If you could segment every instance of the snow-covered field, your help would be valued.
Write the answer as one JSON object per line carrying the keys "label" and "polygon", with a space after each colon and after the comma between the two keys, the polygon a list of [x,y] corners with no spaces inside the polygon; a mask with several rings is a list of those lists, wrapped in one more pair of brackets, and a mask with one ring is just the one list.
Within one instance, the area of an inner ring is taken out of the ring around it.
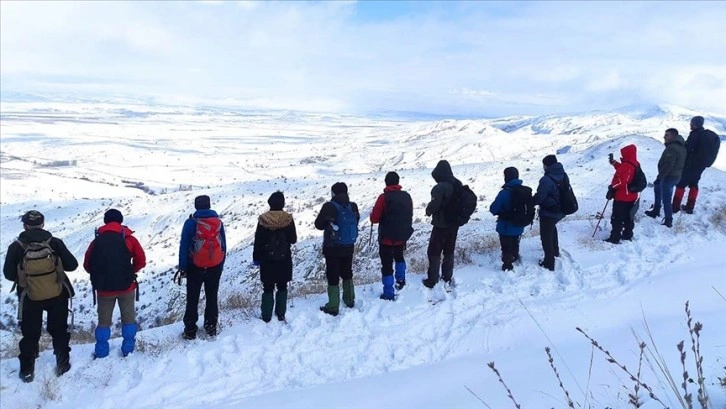
{"label": "snow-covered field", "polygon": [[[446,408],[514,407],[487,363],[493,361],[521,407],[568,407],[543,349],[551,346],[555,363],[576,407],[625,407],[634,384],[574,329],[580,326],[630,369],[638,368],[638,338],[654,347],[644,327],[644,318],[678,385],[682,379],[677,342],[686,339],[688,372],[696,378],[683,305],[688,299],[695,319],[705,324],[699,343],[712,408],[726,406],[725,390],[717,384],[726,372],[726,263],[721,256],[726,249],[726,153],[705,173],[695,215],[678,214],[670,231],[651,218],[639,216],[634,242],[616,246],[602,242],[610,223],[591,238],[612,172],[606,155],[629,143],[636,143],[645,173],[653,179],[664,129],[676,126],[686,137],[689,118],[700,113],[673,106],[631,107],[616,111],[555,116],[426,122],[386,120],[292,112],[242,112],[217,108],[166,107],[105,103],[1,102],[0,257],[20,230],[19,215],[33,207],[45,213],[47,226],[80,259],[106,209],[118,207],[148,253],[149,264],[141,273],[142,298],[137,307],[142,328],[137,352],[127,358],[91,359],[92,343],[73,345],[71,372],[60,378],[53,377],[53,352],[43,352],[36,366],[36,382],[24,385],[17,377],[15,317],[16,301],[6,280],[0,288],[2,310],[0,400],[3,408],[205,407],[314,408]],[[358,286],[356,307],[332,318],[317,311],[325,298],[321,238],[312,223],[333,182],[345,181],[362,214],[368,216],[388,170],[396,170],[415,201],[415,233],[408,250],[410,282],[395,303],[380,301],[379,266],[374,236],[370,247],[368,221],[363,221],[355,271]],[[580,201],[580,211],[559,224],[562,255],[553,274],[536,266],[541,254],[537,224],[526,232],[522,244],[523,261],[512,274],[500,272],[498,241],[488,207],[503,182],[502,169],[516,165],[525,184],[535,186],[541,174],[541,157],[555,152],[568,172]],[[221,290],[221,331],[217,338],[184,343],[180,338],[184,294],[172,282],[182,222],[193,210],[193,197],[205,193],[226,222],[229,252]],[[481,197],[475,219],[461,230],[455,275],[458,284],[455,293],[428,292],[418,283],[426,267],[426,244],[431,227],[423,212],[433,181],[429,173],[439,159],[449,159],[456,175]],[[284,190],[301,239],[295,248],[295,275],[287,324],[265,323],[256,318],[260,287],[250,257],[256,216],[267,209],[266,198],[277,189]],[[78,294],[74,302],[78,339],[94,326],[95,314],[85,271],[70,273]],[[646,354],[641,376],[667,406],[680,407],[652,358]],[[726,136],[726,114],[706,115],[706,127]],[[653,201],[650,187],[643,195],[640,215]],[[663,407],[641,390],[644,407]]]}

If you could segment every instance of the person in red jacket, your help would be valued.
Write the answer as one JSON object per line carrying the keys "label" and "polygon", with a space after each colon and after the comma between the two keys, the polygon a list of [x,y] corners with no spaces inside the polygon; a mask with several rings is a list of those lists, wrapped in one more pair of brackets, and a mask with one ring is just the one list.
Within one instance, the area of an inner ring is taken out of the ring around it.
{"label": "person in red jacket", "polygon": [[405,278],[406,264],[403,253],[405,249],[407,240],[411,237],[413,230],[412,225],[413,207],[412,200],[409,194],[403,190],[399,183],[399,175],[395,172],[389,172],[385,178],[386,187],[383,194],[379,195],[370,216],[371,224],[379,223],[378,233],[379,245],[379,253],[382,265],[382,276],[383,292],[380,298],[384,300],[394,300],[395,296],[394,289],[394,275],[393,263],[395,259],[395,283],[396,289],[401,290],[406,284]]}
{"label": "person in red jacket", "polygon": [[634,221],[633,216],[634,212],[634,208],[639,197],[638,193],[630,191],[628,187],[635,177],[636,169],[639,165],[637,158],[637,150],[635,145],[631,144],[621,148],[621,162],[614,160],[610,154],[610,162],[615,169],[615,173],[613,177],[606,196],[607,200],[614,199],[611,220],[612,228],[610,236],[605,241],[615,244],[619,244],[621,239],[630,241],[633,237]]}
{"label": "person in red jacket", "polygon": [[146,257],[143,249],[131,230],[126,226],[122,225],[123,219],[121,212],[115,209],[109,209],[104,215],[104,226],[97,229],[96,237],[89,246],[85,254],[84,267],[91,277],[92,286],[98,297],[98,323],[95,333],[96,344],[94,358],[102,358],[108,356],[113,312],[117,300],[121,313],[122,326],[121,330],[123,339],[121,349],[122,355],[126,356],[134,350],[137,329],[135,303],[138,293],[137,273],[146,265]]}

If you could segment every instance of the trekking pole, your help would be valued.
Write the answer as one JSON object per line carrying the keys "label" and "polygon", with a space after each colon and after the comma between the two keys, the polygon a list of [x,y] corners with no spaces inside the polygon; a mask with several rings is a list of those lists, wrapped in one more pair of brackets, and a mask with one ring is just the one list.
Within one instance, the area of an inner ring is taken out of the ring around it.
{"label": "trekking pole", "polygon": [[602,211],[602,212],[597,215],[598,219],[598,221],[595,227],[595,229],[592,236],[594,238],[595,235],[599,227],[601,221],[604,217],[604,214],[608,205],[610,201],[610,199],[608,199]]}
{"label": "trekking pole", "polygon": [[369,241],[369,249],[372,249],[372,239],[373,227],[373,223],[370,224]]}

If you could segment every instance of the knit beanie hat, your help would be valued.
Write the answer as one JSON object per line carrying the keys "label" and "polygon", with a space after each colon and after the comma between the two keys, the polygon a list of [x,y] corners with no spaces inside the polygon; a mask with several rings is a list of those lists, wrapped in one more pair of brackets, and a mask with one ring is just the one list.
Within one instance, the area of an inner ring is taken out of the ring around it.
{"label": "knit beanie hat", "polygon": [[269,205],[271,210],[275,210],[275,211],[284,209],[285,203],[285,199],[284,195],[281,191],[277,191],[272,193],[268,200]]}
{"label": "knit beanie hat", "polygon": [[115,222],[119,223],[119,224],[123,222],[123,218],[122,214],[119,210],[115,209],[110,209],[104,213],[104,223],[107,224],[111,222]]}
{"label": "knit beanie hat", "polygon": [[399,183],[399,176],[395,171],[391,171],[386,174],[385,178],[385,182],[386,186],[398,185]]}
{"label": "knit beanie hat", "polygon": [[198,210],[207,210],[211,209],[210,197],[206,195],[200,195],[195,198],[195,209]]}
{"label": "knit beanie hat", "polygon": [[554,155],[548,155],[544,157],[543,161],[542,161],[544,165],[548,167],[558,162],[556,156]]}
{"label": "knit beanie hat", "polygon": [[31,226],[41,226],[44,222],[44,215],[38,211],[34,210],[30,210],[22,216],[21,220],[24,225]]}

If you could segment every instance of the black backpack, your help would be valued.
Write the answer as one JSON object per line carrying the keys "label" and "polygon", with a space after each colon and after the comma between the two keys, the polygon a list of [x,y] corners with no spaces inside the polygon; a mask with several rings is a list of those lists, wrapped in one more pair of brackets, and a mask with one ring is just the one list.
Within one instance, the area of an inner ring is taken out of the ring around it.
{"label": "black backpack", "polygon": [[279,229],[271,232],[269,239],[264,246],[263,255],[263,259],[266,261],[280,261],[286,259],[290,252],[290,244],[288,243],[287,236],[285,229]]}
{"label": "black backpack", "polygon": [[98,234],[94,241],[92,250],[89,259],[89,269],[92,286],[94,290],[109,291],[122,291],[128,289],[136,279],[131,261],[132,255],[125,242],[125,230],[121,233],[109,231]]}
{"label": "black backpack", "polygon": [[523,227],[530,225],[533,223],[535,216],[535,206],[531,188],[523,185],[506,186],[504,189],[511,192],[511,206],[509,211],[503,214],[500,218],[516,226]]}
{"label": "black backpack", "polygon": [[705,167],[711,167],[717,158],[721,143],[720,137],[714,132],[710,130],[705,130],[702,137],[701,144],[701,149]]}
{"label": "black backpack", "polygon": [[561,182],[557,182],[551,175],[547,175],[557,186],[559,193],[559,210],[566,215],[570,215],[576,213],[579,208],[578,201],[570,184],[568,176],[565,174]]}
{"label": "black backpack", "polygon": [[460,185],[454,185],[454,193],[445,206],[444,213],[445,219],[452,223],[456,223],[459,227],[467,224],[476,209],[477,203],[477,195],[470,189],[468,185]]}
{"label": "black backpack", "polygon": [[633,179],[629,185],[628,183],[628,191],[635,193],[639,193],[643,191],[647,186],[647,179],[640,165],[636,165],[630,162],[626,162],[635,168],[635,171]]}

